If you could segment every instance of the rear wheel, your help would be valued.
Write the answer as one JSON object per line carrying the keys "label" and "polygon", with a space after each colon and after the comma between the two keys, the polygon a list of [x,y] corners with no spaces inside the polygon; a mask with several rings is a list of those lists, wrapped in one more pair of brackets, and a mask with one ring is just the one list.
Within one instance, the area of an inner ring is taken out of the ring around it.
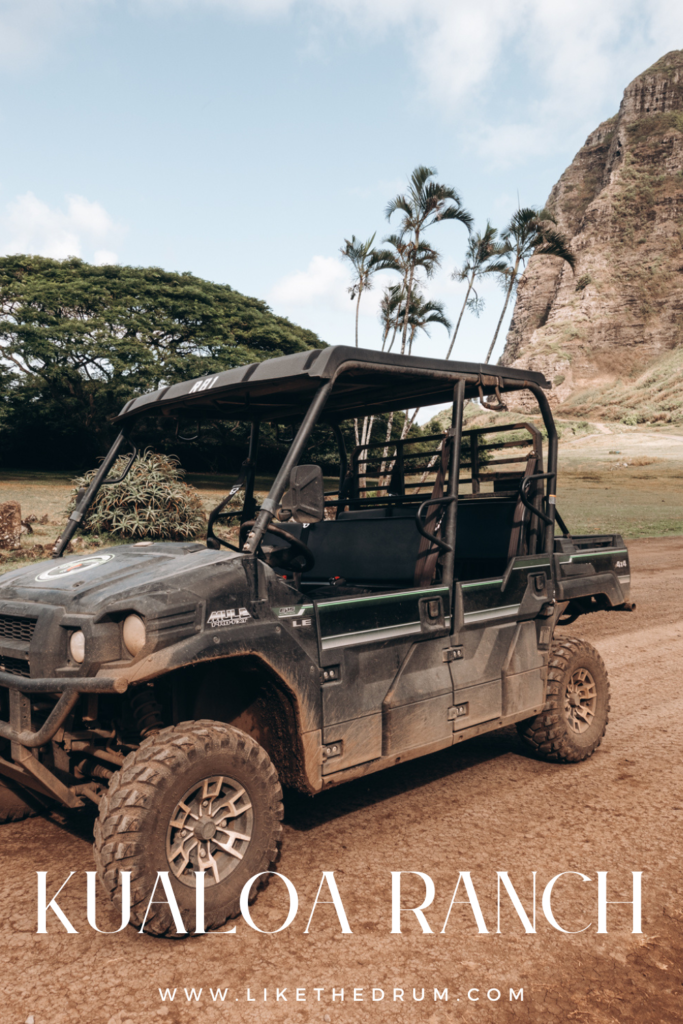
{"label": "rear wheel", "polygon": [[579,639],[565,638],[553,643],[549,660],[546,702],[543,713],[517,724],[520,735],[539,757],[549,761],[564,762],[577,762],[588,758],[600,744],[608,723],[610,693],[607,672],[601,657],[592,645]]}
{"label": "rear wheel", "polygon": [[[187,931],[195,930],[196,871],[205,871],[205,929],[217,928],[239,912],[240,893],[246,881],[254,875],[268,870],[276,858],[281,829],[282,793],[277,773],[265,751],[252,738],[234,727],[211,721],[187,722],[164,730],[146,740],[127,759],[111,781],[95,827],[95,858],[100,878],[116,904],[120,902],[120,871],[132,870],[131,921],[140,927],[160,870],[167,872]],[[154,903],[147,916],[144,930],[155,935],[175,934],[175,924],[168,904]],[[164,900],[160,885],[154,899]]]}

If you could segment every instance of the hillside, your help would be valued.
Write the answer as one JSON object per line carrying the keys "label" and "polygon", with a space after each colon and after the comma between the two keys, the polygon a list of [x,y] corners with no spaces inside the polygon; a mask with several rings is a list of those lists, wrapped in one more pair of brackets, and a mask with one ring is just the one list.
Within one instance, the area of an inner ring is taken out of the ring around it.
{"label": "hillside", "polygon": [[570,239],[577,258],[576,271],[555,258],[532,257],[522,278],[502,362],[542,370],[553,381],[552,404],[565,415],[604,417],[628,423],[683,422],[683,217],[683,51],[672,51],[635,79],[626,89],[618,113],[597,127],[552,190],[546,204]]}

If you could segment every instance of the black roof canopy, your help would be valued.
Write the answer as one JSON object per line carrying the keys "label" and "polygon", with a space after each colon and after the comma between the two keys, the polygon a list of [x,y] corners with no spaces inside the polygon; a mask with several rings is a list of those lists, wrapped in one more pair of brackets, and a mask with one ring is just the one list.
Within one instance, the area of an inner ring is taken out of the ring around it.
{"label": "black roof canopy", "polygon": [[242,420],[255,418],[283,421],[300,418],[306,411],[314,394],[323,383],[336,376],[337,380],[322,416],[323,420],[337,420],[352,416],[447,403],[452,400],[454,384],[462,378],[467,382],[466,395],[491,394],[497,386],[505,390],[525,388],[530,384],[549,389],[550,384],[541,373],[507,367],[390,354],[347,346],[336,346],[265,360],[163,388],[129,401],[115,420],[122,423],[146,414],[167,414],[182,410],[200,417]]}

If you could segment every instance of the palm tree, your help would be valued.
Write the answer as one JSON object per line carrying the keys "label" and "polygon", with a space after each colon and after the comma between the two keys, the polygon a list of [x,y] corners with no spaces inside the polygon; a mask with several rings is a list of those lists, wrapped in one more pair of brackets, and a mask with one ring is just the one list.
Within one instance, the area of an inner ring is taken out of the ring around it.
{"label": "palm tree", "polygon": [[556,224],[555,218],[545,209],[521,208],[514,213],[508,226],[502,234],[502,238],[506,245],[505,255],[509,263],[501,273],[502,280],[507,284],[504,304],[485,362],[489,362],[503,321],[510,297],[517,283],[520,270],[524,268],[532,255],[541,255],[554,256],[563,260],[570,265],[573,272],[575,265],[575,257],[568,244],[566,237],[551,226]]}
{"label": "palm tree", "polygon": [[[464,300],[446,357],[450,358],[466,307],[472,309],[476,303],[477,316],[483,302],[478,295],[474,284],[486,274],[491,273],[503,274],[507,268],[503,257],[506,252],[506,243],[496,240],[497,230],[487,221],[486,227],[483,233],[478,232],[469,238],[464,262],[461,268],[454,270],[452,279],[468,283]],[[469,298],[474,291],[474,299]]]}
{"label": "palm tree", "polygon": [[[398,269],[392,253],[387,250],[374,250],[373,245],[376,232],[367,241],[361,242],[353,234],[351,240],[345,239],[345,244],[340,250],[342,257],[350,261],[356,277],[348,290],[352,301],[356,298],[355,327],[355,346],[359,347],[359,309],[361,297],[364,290],[369,291],[372,287],[372,278],[377,271],[387,269]],[[369,443],[374,417],[370,419],[366,416],[359,432],[358,418],[354,418],[354,426],[356,445]]]}
{"label": "palm tree", "polygon": [[[417,331],[422,329],[429,337],[429,324],[440,324],[450,331],[452,325],[446,316],[443,303],[432,300],[426,300],[419,292],[415,292],[408,312],[408,321],[411,327],[411,331],[408,349],[408,355],[412,354],[412,347]],[[403,440],[413,425],[420,410],[419,406],[410,417],[407,409],[401,436]]]}
{"label": "palm tree", "polygon": [[[381,250],[382,268],[395,270],[400,273],[402,278],[401,293],[401,310],[393,325],[394,329],[388,351],[392,349],[399,328],[404,324],[406,308],[404,299],[409,293],[409,281],[418,268],[424,271],[428,278],[432,277],[436,269],[440,264],[440,253],[423,240],[416,245],[403,234],[393,234],[384,239],[384,244],[389,245],[389,249]],[[404,330],[400,354],[405,354],[406,342],[406,334]]]}
{"label": "palm tree", "polygon": [[399,321],[398,318],[403,299],[403,291],[401,283],[396,285],[390,285],[385,288],[382,299],[380,303],[380,319],[383,327],[382,344],[381,350],[384,351],[388,336],[393,327],[395,336]]}
{"label": "palm tree", "polygon": [[[403,214],[400,234],[408,243],[407,275],[404,281],[406,294],[411,295],[414,288],[417,265],[412,258],[417,252],[422,240],[422,233],[435,223],[446,220],[457,220],[470,229],[473,217],[464,209],[459,195],[455,189],[432,180],[437,171],[433,168],[420,165],[411,174],[406,193],[397,195],[387,206],[386,215],[389,220],[397,210]],[[408,332],[408,314],[409,304],[406,304],[405,314],[402,329],[402,352],[405,352]]]}
{"label": "palm tree", "polygon": [[434,323],[443,325],[449,332],[452,325],[446,316],[443,303],[433,300],[428,300],[417,290],[412,297],[408,314],[408,320],[410,328],[410,336],[408,346],[408,355],[412,354],[412,347],[417,331],[422,329],[429,337],[429,326]]}
{"label": "palm tree", "polygon": [[[413,292],[412,299],[407,305],[408,320],[411,330],[408,348],[408,354],[412,354],[412,347],[418,330],[423,330],[429,337],[429,325],[434,324],[440,324],[450,331],[452,324],[446,316],[443,303],[433,300],[428,300],[417,290]],[[387,459],[393,425],[394,413],[392,412],[388,420],[385,444],[379,474],[378,487],[383,488],[388,485],[388,480],[394,465],[393,459],[387,464]],[[400,437],[404,440],[413,425],[420,410],[419,406],[413,412],[412,417],[406,409]],[[405,318],[405,309],[399,307],[397,321],[402,322]]]}
{"label": "palm tree", "polygon": [[355,328],[355,346],[358,347],[359,311],[360,302],[363,291],[372,289],[372,278],[377,271],[383,269],[396,269],[391,261],[387,262],[388,253],[372,249],[376,232],[366,241],[361,243],[353,234],[351,240],[345,239],[345,244],[340,250],[342,257],[349,260],[354,270],[354,280],[348,291],[352,301],[356,299]]}

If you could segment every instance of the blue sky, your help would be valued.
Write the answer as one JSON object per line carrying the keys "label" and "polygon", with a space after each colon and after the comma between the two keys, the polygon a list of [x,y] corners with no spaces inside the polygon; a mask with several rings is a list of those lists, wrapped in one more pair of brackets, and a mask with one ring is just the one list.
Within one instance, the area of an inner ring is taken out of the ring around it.
{"label": "blue sky", "polygon": [[[353,306],[346,292],[349,275],[338,256],[345,237],[387,233],[384,208],[418,163],[436,166],[439,179],[456,187],[481,228],[487,218],[502,228],[517,204],[539,205],[594,126],[617,111],[624,86],[663,53],[683,46],[683,5],[666,0],[569,0],[561,5],[548,0],[478,0],[141,0],[0,0],[0,128],[4,145],[0,174],[0,250],[185,269],[267,300],[276,311],[314,330],[329,343],[353,343]],[[452,222],[434,227],[429,240],[443,252],[443,269],[428,289],[456,319],[464,289],[449,277],[463,257],[467,231]],[[479,319],[466,314],[455,357],[483,360],[502,304],[502,292],[493,284],[485,289],[486,309]],[[360,344],[379,345],[378,286],[362,303]],[[437,326],[418,351],[442,357],[448,344],[445,329]]]}

